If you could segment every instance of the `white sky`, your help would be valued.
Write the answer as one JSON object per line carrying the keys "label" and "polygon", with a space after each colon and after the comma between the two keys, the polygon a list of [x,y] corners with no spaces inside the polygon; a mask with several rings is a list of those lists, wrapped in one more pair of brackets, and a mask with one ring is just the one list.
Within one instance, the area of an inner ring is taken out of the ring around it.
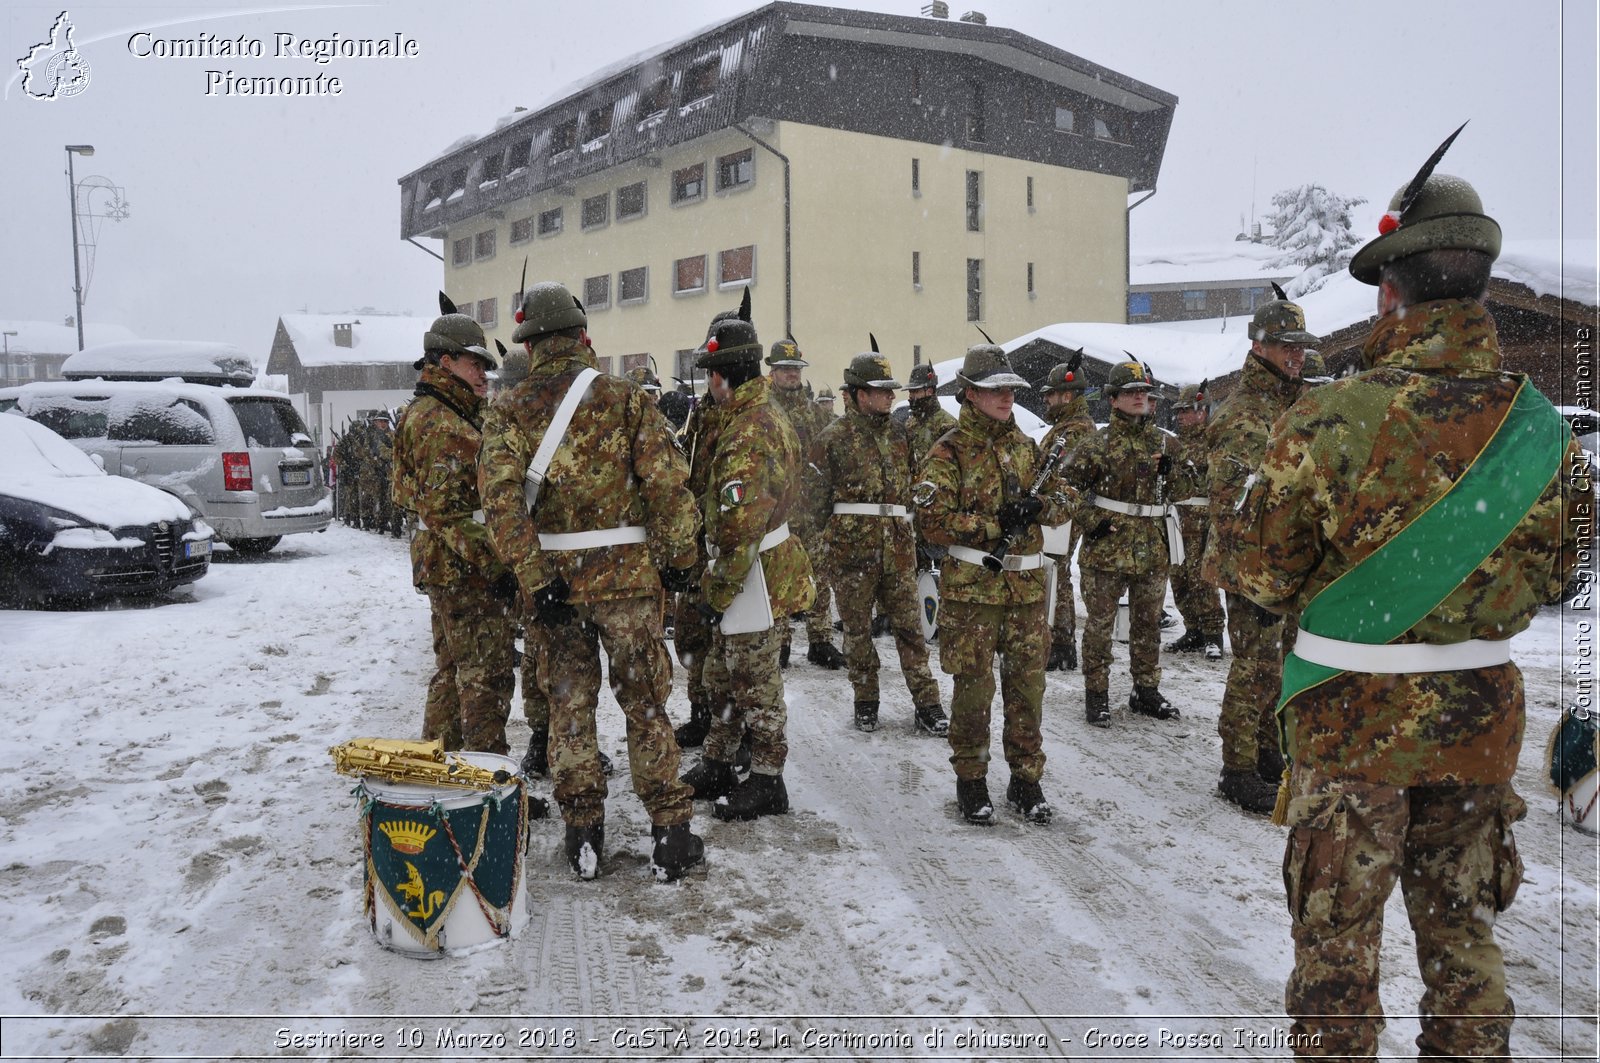
{"label": "white sky", "polygon": [[[78,47],[91,66],[91,84],[79,96],[43,103],[23,96],[15,61],[46,36],[64,1],[7,0],[0,8],[0,188],[6,205],[0,212],[0,319],[62,320],[72,312],[72,268],[64,144],[93,143],[96,155],[75,160],[77,178],[101,175],[125,189],[132,217],[103,227],[85,318],[126,325],[142,337],[213,339],[238,344],[263,362],[279,313],[370,307],[431,315],[441,263],[399,239],[398,180],[464,133],[485,132],[515,105],[532,106],[590,70],[750,8],[731,0],[680,0],[675,4],[396,0],[359,5],[188,4],[87,0],[69,5]],[[1440,169],[1472,179],[1509,238],[1596,237],[1596,17],[1592,0],[1286,4],[1238,0],[1132,0],[1117,4],[969,1],[952,3],[952,16],[978,6],[994,25],[1013,28],[1172,93],[1180,100],[1155,196],[1132,214],[1134,250],[1230,240],[1244,215],[1263,213],[1274,190],[1312,180],[1370,200],[1361,224],[1370,227],[1388,198],[1453,127],[1472,119]],[[421,46],[416,59],[312,61],[270,58],[276,31],[303,37],[411,35]],[[127,38],[141,29],[160,36],[247,35],[265,40],[267,59],[136,59]],[[342,96],[314,98],[206,97],[205,69],[257,76],[330,74],[343,80]],[[852,6],[916,15],[921,0],[867,1]]]}

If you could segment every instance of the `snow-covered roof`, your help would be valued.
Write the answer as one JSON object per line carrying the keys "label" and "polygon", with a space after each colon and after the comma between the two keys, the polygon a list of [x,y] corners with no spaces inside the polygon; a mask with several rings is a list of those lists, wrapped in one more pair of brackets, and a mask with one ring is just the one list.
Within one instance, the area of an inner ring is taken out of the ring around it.
{"label": "snow-covered roof", "polygon": [[102,377],[109,379],[160,379],[179,376],[195,381],[236,383],[247,385],[254,379],[255,368],[251,358],[242,350],[230,344],[211,341],[133,340],[88,347],[72,355],[63,363],[62,372],[69,380]]}
{"label": "snow-covered roof", "polygon": [[1267,264],[1285,253],[1280,249],[1266,244],[1239,241],[1224,244],[1193,246],[1146,251],[1135,251],[1130,254],[1130,287],[1177,286],[1189,284],[1214,284],[1234,281],[1263,283],[1270,280],[1285,281],[1300,271],[1296,267],[1274,268]]}
{"label": "snow-covered roof", "polygon": [[[413,362],[422,354],[422,338],[434,319],[374,313],[336,314],[284,314],[278,319],[292,342],[301,365],[306,368],[345,365]],[[351,324],[351,347],[340,346],[334,341],[335,324]]]}
{"label": "snow-covered roof", "polygon": [[[78,351],[77,329],[73,326],[40,321],[0,319],[0,331],[17,333],[6,337],[5,350],[33,354],[68,354]],[[84,338],[86,346],[136,340],[136,334],[124,326],[86,322],[84,326]]]}
{"label": "snow-covered roof", "polygon": [[1592,240],[1545,240],[1506,240],[1493,270],[1494,276],[1524,284],[1537,295],[1549,295],[1574,301],[1589,306],[1600,306],[1600,286],[1597,282],[1597,269],[1600,265],[1600,242]]}

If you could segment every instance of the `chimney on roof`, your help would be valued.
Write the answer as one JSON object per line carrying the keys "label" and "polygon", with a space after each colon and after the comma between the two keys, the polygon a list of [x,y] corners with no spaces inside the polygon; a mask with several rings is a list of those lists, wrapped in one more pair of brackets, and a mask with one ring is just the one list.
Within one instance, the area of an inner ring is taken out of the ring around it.
{"label": "chimney on roof", "polygon": [[921,12],[923,16],[939,19],[949,19],[949,7],[945,0],[932,0],[934,1],[923,6]]}
{"label": "chimney on roof", "polygon": [[967,23],[978,25],[987,25],[987,18],[984,13],[977,11],[969,11],[960,16],[960,21]]}
{"label": "chimney on roof", "polygon": [[335,323],[333,327],[334,342],[337,347],[353,348],[353,323]]}

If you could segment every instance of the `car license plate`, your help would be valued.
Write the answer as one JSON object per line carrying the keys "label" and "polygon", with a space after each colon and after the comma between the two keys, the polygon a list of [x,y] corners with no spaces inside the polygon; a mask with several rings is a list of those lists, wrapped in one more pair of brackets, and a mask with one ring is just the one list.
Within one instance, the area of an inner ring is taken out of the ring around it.
{"label": "car license plate", "polygon": [[212,540],[192,541],[185,543],[185,558],[192,558],[208,556],[212,550]]}
{"label": "car license plate", "polygon": [[286,486],[305,486],[311,483],[311,470],[307,468],[294,469],[290,468],[282,470],[282,483]]}

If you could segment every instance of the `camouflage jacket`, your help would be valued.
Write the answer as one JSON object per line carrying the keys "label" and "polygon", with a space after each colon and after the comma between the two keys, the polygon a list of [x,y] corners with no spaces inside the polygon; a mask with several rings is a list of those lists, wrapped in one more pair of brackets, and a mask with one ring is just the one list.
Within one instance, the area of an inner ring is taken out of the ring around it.
{"label": "camouflage jacket", "polygon": [[1208,495],[1211,528],[1200,572],[1206,582],[1225,587],[1233,584],[1228,572],[1240,547],[1235,517],[1248,479],[1262,460],[1273,425],[1304,391],[1303,383],[1286,377],[1253,352],[1247,356],[1238,384],[1217,410],[1206,428],[1205,443],[1208,454],[1207,480],[1204,489],[1193,493]]}
{"label": "camouflage jacket", "polygon": [[[804,387],[786,390],[771,387],[772,404],[786,415],[798,438],[802,460],[809,454],[813,442],[817,435],[837,419],[817,405],[807,394]],[[806,485],[802,483],[798,511],[791,515],[791,528],[801,535],[805,542],[813,543],[823,527],[814,523],[812,505],[805,497]]]}
{"label": "camouflage jacket", "polygon": [[936,395],[910,402],[906,429],[909,435],[914,468],[919,469],[934,444],[947,432],[956,427],[958,420],[943,409]]}
{"label": "camouflage jacket", "polygon": [[891,517],[832,513],[834,502],[878,503],[905,506],[908,513],[915,511],[912,501],[913,463],[910,440],[905,428],[887,415],[871,415],[851,410],[815,437],[806,468],[809,500],[814,507],[814,526],[823,529],[830,565],[864,564],[877,561],[908,566],[914,563],[914,538],[911,520]]}
{"label": "camouflage jacket", "polygon": [[[1041,452],[1048,452],[1058,438],[1065,436],[1068,455],[1098,430],[1088,410],[1087,401],[1080,394],[1065,404],[1046,411],[1046,419],[1051,426],[1040,441]],[[1064,462],[1061,468],[1067,468]]]}
{"label": "camouflage jacket", "polygon": [[[738,386],[719,415],[720,426],[703,501],[707,544],[720,554],[701,581],[704,597],[713,608],[724,612],[743,585],[763,536],[791,519],[799,510],[801,452],[795,429],[773,402],[769,378],[759,377]],[[779,617],[801,612],[811,605],[814,595],[809,557],[791,522],[791,536],[761,556],[773,615]]]}
{"label": "camouflage jacket", "polygon": [[[1242,511],[1231,588],[1274,610],[1298,613],[1318,593],[1373,552],[1436,501],[1476,458],[1506,414],[1521,378],[1500,372],[1495,324],[1480,302],[1444,300],[1412,306],[1378,320],[1364,350],[1368,372],[1311,390],[1278,425]],[[1508,781],[1516,766],[1525,723],[1521,675],[1514,664],[1463,671],[1392,675],[1344,673],[1299,695],[1285,709],[1294,761],[1332,775],[1395,786],[1441,783],[1488,784]],[[1532,510],[1477,570],[1396,642],[1452,643],[1470,639],[1501,640],[1523,631],[1542,604],[1557,599],[1580,554],[1579,519],[1591,498],[1588,465],[1575,440]]]}
{"label": "camouflage jacket", "polygon": [[1167,569],[1170,565],[1165,521],[1161,518],[1125,515],[1091,505],[1090,495],[1140,505],[1162,505],[1190,495],[1197,486],[1181,467],[1175,465],[1169,477],[1160,477],[1157,467],[1170,439],[1156,424],[1153,417],[1132,417],[1113,409],[1109,424],[1079,444],[1066,460],[1061,478],[1076,506],[1075,520],[1083,535],[1078,556],[1078,566],[1138,577]]}
{"label": "camouflage jacket", "polygon": [[[997,546],[1002,535],[997,514],[1003,502],[1022,497],[1037,476],[1038,446],[1017,427],[1015,420],[997,421],[964,404],[956,426],[934,445],[921,469],[922,480],[916,485],[920,534],[930,543],[971,547],[987,553]],[[950,600],[992,605],[1020,605],[1042,602],[1045,595],[1044,569],[997,572],[950,557],[941,567],[941,596]],[[1011,554],[1038,554],[1043,548],[1042,533],[1036,523],[1011,544]],[[1059,496],[1047,493],[1039,519],[1042,524],[1060,524],[1071,514]]]}
{"label": "camouflage jacket", "polygon": [[696,498],[702,497],[709,481],[711,460],[720,427],[720,410],[708,392],[699,398],[689,413],[678,437],[679,448],[687,459],[690,471],[689,488]]}
{"label": "camouflage jacket", "polygon": [[[650,595],[659,591],[659,566],[689,567],[695,561],[696,507],[687,485],[688,470],[655,403],[633,381],[603,374],[593,380],[550,464],[532,515],[524,500],[524,475],[562,399],[580,370],[594,366],[593,351],[572,338],[551,335],[535,345],[528,375],[496,400],[485,419],[482,465],[484,507],[495,548],[515,569],[520,585],[530,593],[559,575],[569,583],[571,601],[579,603]],[[537,535],[609,529],[622,526],[645,527],[647,542],[573,550],[542,550]]]}
{"label": "camouflage jacket", "polygon": [[[1209,485],[1209,454],[1205,423],[1186,428],[1179,425],[1175,447],[1170,448],[1175,466],[1182,469],[1185,480],[1195,486],[1196,490],[1189,497],[1204,497],[1202,493]],[[1209,505],[1180,506],[1179,513],[1186,534],[1193,534],[1196,530],[1209,525]],[[1202,563],[1202,558],[1188,558],[1196,568]],[[1183,501],[1178,496],[1173,501]]]}
{"label": "camouflage jacket", "polygon": [[391,498],[398,507],[414,512],[422,523],[411,543],[413,582],[419,588],[446,586],[473,579],[493,581],[506,571],[491,547],[487,528],[473,515],[482,509],[479,491],[479,457],[482,402],[463,381],[436,364],[424,365],[417,387],[417,397],[401,414],[393,450]]}

